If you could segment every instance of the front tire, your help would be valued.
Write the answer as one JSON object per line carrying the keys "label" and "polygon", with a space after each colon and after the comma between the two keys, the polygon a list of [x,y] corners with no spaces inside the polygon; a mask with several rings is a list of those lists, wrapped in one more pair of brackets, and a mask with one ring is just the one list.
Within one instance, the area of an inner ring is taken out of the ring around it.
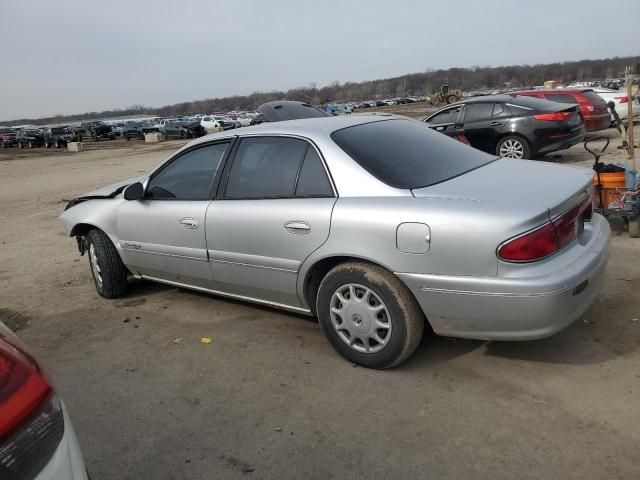
{"label": "front tire", "polygon": [[496,147],[496,155],[504,158],[523,159],[530,159],[530,147],[527,140],[517,135],[510,135],[500,139]]}
{"label": "front tire", "polygon": [[99,295],[109,299],[119,297],[125,294],[127,290],[127,271],[115,247],[107,235],[100,230],[94,229],[89,232],[86,237],[90,268],[96,289]]}
{"label": "front tire", "polygon": [[411,293],[396,276],[379,266],[358,262],[351,262],[337,265],[323,278],[318,291],[316,306],[319,322],[324,335],[338,353],[351,362],[370,368],[383,369],[398,365],[408,358],[416,349],[423,335],[425,320],[423,312]]}

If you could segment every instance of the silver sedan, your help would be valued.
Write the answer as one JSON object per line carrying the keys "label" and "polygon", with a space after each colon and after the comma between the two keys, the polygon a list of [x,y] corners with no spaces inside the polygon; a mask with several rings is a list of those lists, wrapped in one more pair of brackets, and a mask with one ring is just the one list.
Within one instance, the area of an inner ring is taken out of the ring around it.
{"label": "silver sedan", "polygon": [[427,324],[436,334],[477,339],[526,340],[548,336],[569,325],[589,307],[601,288],[609,251],[610,230],[607,221],[592,211],[592,171],[540,162],[499,159],[444,136],[416,121],[389,115],[355,115],[279,122],[206,136],[188,144],[146,175],[95,191],[70,202],[61,218],[68,234],[76,238],[81,254],[87,253],[97,293],[110,299],[127,293],[129,276],[250,301],[317,316],[322,331],[334,348],[348,360],[372,368],[387,368],[403,362],[417,347]]}

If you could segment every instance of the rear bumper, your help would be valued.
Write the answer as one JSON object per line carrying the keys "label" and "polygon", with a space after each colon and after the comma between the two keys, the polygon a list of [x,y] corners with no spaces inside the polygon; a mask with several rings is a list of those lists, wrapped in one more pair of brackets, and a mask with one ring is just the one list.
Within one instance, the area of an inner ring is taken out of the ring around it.
{"label": "rear bumper", "polygon": [[590,132],[597,131],[607,129],[611,124],[611,116],[609,112],[598,115],[586,116],[584,117],[585,127],[585,131]]}
{"label": "rear bumper", "polygon": [[568,326],[587,310],[601,290],[609,253],[610,229],[606,220],[595,213],[592,222],[588,225],[582,238],[564,251],[535,265],[521,266],[498,277],[472,277],[397,273],[398,277],[408,286],[421,306],[435,332],[440,335],[490,340],[530,340],[547,337]]}
{"label": "rear bumper", "polygon": [[81,452],[75,434],[65,407],[63,404],[64,423],[64,435],[56,451],[42,471],[36,476],[34,480],[56,480],[60,479],[73,480],[87,480],[87,474]]}
{"label": "rear bumper", "polygon": [[[566,149],[583,141],[584,139],[584,129],[580,128],[575,132],[569,133],[567,137],[561,138],[550,138],[549,135],[553,135],[553,133],[547,135],[547,137],[544,141],[540,140],[534,153],[543,154]],[[556,135],[560,136],[561,132]]]}

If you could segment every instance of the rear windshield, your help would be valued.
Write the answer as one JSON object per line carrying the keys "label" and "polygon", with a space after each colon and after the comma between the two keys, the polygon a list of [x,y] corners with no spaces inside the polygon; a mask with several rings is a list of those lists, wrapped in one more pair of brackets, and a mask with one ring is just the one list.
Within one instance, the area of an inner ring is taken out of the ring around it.
{"label": "rear windshield", "polygon": [[583,92],[583,96],[587,98],[590,102],[594,104],[605,103],[603,99],[597,93],[592,90],[588,90]]}
{"label": "rear windshield", "polygon": [[549,104],[547,100],[531,96],[520,95],[516,96],[512,96],[507,103],[509,104],[518,106],[535,110],[544,110],[548,109],[553,106],[553,104]]}
{"label": "rear windshield", "polygon": [[422,122],[398,119],[392,119],[348,127],[331,133],[331,137],[336,144],[371,174],[389,186],[402,189],[411,189],[429,186],[455,177],[494,161],[496,157],[482,152],[440,133],[434,131]]}

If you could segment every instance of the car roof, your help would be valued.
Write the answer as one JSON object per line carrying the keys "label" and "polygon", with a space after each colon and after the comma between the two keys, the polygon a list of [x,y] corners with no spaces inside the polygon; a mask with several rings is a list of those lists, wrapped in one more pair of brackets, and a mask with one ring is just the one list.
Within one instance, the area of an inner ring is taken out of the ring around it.
{"label": "car roof", "polygon": [[482,103],[503,103],[508,102],[513,100],[514,96],[506,94],[502,94],[498,95],[486,95],[468,98],[459,101],[454,103],[455,104]]}
{"label": "car roof", "polygon": [[569,88],[565,89],[550,89],[528,90],[524,90],[513,92],[516,94],[542,93],[543,94],[549,93],[554,94],[563,94],[582,93],[594,90],[591,88]]}
{"label": "car roof", "polygon": [[341,129],[362,124],[393,119],[402,119],[408,121],[415,121],[407,117],[386,113],[371,113],[369,114],[354,114],[338,116],[309,118],[274,122],[267,122],[256,125],[245,127],[238,131],[228,131],[215,133],[201,137],[188,144],[190,146],[220,138],[231,138],[236,136],[249,135],[298,135],[308,137],[312,137],[320,132],[322,136],[328,136],[333,132]]}

